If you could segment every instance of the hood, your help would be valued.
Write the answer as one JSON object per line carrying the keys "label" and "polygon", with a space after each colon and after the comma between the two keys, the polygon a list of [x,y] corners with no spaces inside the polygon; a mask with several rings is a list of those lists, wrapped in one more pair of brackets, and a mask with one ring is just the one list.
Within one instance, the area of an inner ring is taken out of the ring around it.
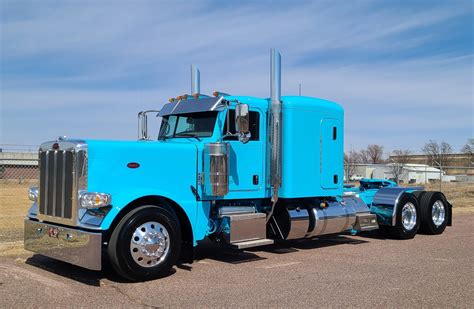
{"label": "hood", "polygon": [[174,143],[155,141],[118,141],[96,140],[86,140],[88,152],[88,171],[87,190],[108,193],[112,194],[113,203],[131,198],[127,196],[138,194],[146,194],[146,192],[167,192],[170,196],[176,187],[188,188],[192,185],[196,187],[197,177],[198,147],[191,143]]}

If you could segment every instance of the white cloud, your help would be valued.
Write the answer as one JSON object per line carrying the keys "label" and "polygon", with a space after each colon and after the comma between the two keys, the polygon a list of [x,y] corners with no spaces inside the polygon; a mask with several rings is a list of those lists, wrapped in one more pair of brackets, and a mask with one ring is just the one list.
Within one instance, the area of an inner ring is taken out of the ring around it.
{"label": "white cloud", "polygon": [[[473,96],[472,53],[451,52],[433,50],[420,57],[383,59],[384,54],[392,55],[422,48],[440,36],[430,28],[448,22],[473,10],[469,3],[441,4],[418,8],[409,6],[385,6],[379,2],[299,2],[297,6],[255,2],[221,7],[212,2],[183,2],[141,1],[98,4],[91,2],[45,5],[41,3],[28,3],[15,10],[16,3],[2,4],[4,11],[22,15],[2,21],[1,27],[2,63],[10,68],[2,74],[2,142],[38,143],[57,130],[76,132],[80,135],[107,138],[121,136],[132,139],[135,135],[135,115],[138,110],[153,107],[173,96],[187,92],[189,88],[189,63],[197,63],[201,69],[202,90],[209,93],[217,89],[237,94],[268,96],[268,52],[270,47],[277,47],[283,54],[283,93],[297,93],[298,83],[303,83],[303,94],[339,101],[345,107],[348,143],[367,144],[372,140],[383,139],[377,135],[381,130],[394,146],[415,145],[418,141],[449,132],[449,138],[457,143],[473,134]],[[411,135],[398,136],[400,119],[404,119],[414,131]],[[351,53],[367,54],[366,60],[354,60],[350,58]],[[24,62],[32,67],[15,70],[15,64]],[[427,131],[433,120],[446,119]],[[53,122],[45,121],[52,115],[61,121]],[[36,65],[44,60],[51,68]],[[320,56],[332,59],[327,63]],[[373,62],[371,56],[379,58]]]}

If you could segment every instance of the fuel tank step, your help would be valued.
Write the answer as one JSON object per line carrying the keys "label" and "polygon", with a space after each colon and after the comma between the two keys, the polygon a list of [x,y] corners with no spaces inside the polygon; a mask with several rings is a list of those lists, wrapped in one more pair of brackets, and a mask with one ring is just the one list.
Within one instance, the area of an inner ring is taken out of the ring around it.
{"label": "fuel tank step", "polygon": [[354,225],[353,229],[359,231],[369,231],[374,230],[379,228],[377,221],[376,214],[364,213],[362,214],[357,214],[356,217],[356,221]]}
{"label": "fuel tank step", "polygon": [[273,244],[274,242],[274,240],[270,239],[255,239],[257,240],[252,240],[237,242],[232,243],[231,246],[237,249],[244,249],[261,246]]}

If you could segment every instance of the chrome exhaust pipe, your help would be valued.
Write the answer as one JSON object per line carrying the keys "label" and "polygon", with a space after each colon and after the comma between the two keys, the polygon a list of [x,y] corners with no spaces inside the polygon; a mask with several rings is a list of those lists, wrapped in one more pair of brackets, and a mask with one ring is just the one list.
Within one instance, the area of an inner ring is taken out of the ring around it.
{"label": "chrome exhaust pipe", "polygon": [[271,94],[270,107],[269,138],[270,160],[270,182],[273,189],[273,194],[272,199],[273,203],[276,203],[278,199],[278,192],[282,182],[282,160],[281,156],[282,148],[282,129],[281,124],[282,120],[281,86],[281,54],[274,49],[271,49],[270,93]]}
{"label": "chrome exhaust pipe", "polygon": [[194,65],[191,65],[191,95],[200,94],[200,72],[198,68]]}

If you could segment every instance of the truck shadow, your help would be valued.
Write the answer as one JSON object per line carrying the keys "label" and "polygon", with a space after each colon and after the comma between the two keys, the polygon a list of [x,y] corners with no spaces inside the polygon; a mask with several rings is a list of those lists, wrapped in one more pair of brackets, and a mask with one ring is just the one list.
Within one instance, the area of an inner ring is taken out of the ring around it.
{"label": "truck shadow", "polygon": [[[245,251],[232,248],[223,244],[216,243],[206,239],[200,242],[195,251],[194,260],[196,262],[202,261],[207,259],[232,264],[239,264],[252,262],[269,259],[260,255],[262,252],[274,254],[287,254],[304,250],[311,250],[344,244],[355,245],[369,242],[359,238],[350,237],[346,235],[333,235],[316,238],[285,241],[279,241],[272,245],[246,249]],[[77,282],[91,286],[99,287],[104,285],[103,279],[118,283],[130,283],[130,281],[124,279],[116,274],[104,256],[102,271],[95,271],[89,270],[44,256],[36,254],[26,260],[26,264],[39,268],[62,277],[68,278]],[[178,264],[177,268],[187,271],[192,271],[193,267],[192,264]],[[163,277],[167,277],[176,273],[176,269],[174,268]],[[365,233],[361,237],[367,237]]]}
{"label": "truck shadow", "polygon": [[[97,287],[104,285],[102,281],[104,279],[118,283],[130,283],[132,282],[121,277],[115,273],[107,260],[103,260],[102,265],[102,271],[96,271],[90,270],[64,262],[60,261],[44,256],[36,254],[26,260],[26,264],[36,267],[62,277],[64,277],[86,285]],[[163,277],[167,277],[174,274],[177,271],[173,268]]]}
{"label": "truck shadow", "polygon": [[265,252],[275,254],[286,254],[303,250],[309,250],[339,245],[348,244],[355,245],[369,242],[362,239],[356,239],[343,235],[332,235],[323,237],[307,239],[291,240],[279,241],[272,245],[268,245],[260,247],[249,248],[244,251],[232,248],[228,246],[214,243],[208,240],[206,240],[199,244],[195,256],[195,260],[199,261],[200,260],[209,259],[232,264],[238,264],[268,259],[257,254],[260,252]]}

